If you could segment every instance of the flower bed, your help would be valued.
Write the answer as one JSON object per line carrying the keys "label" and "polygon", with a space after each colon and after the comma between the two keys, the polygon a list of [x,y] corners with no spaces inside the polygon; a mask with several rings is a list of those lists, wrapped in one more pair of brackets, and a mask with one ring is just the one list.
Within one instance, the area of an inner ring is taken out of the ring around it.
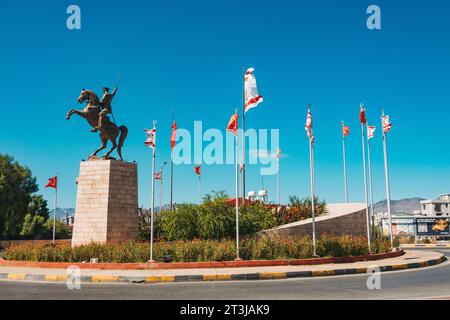
{"label": "flower bed", "polygon": [[[79,262],[88,261],[92,258],[98,258],[101,263],[113,262],[118,263],[147,262],[149,255],[149,243],[143,242],[125,242],[112,244],[91,244],[72,248],[67,244],[28,244],[13,246],[6,249],[3,255],[7,260],[51,262]],[[194,240],[190,241],[157,242],[154,246],[154,259],[160,263],[164,255],[171,255],[173,262],[231,261],[235,260],[235,242],[231,240]],[[264,237],[259,239],[253,238],[241,239],[240,254],[244,260],[267,260],[298,259],[311,258],[313,253],[312,242],[309,237]],[[323,235],[317,242],[317,253],[322,257],[337,257],[365,255],[369,252],[366,239],[362,237],[346,236],[335,236]],[[373,241],[372,253],[384,253],[390,251],[389,242],[384,240]]]}

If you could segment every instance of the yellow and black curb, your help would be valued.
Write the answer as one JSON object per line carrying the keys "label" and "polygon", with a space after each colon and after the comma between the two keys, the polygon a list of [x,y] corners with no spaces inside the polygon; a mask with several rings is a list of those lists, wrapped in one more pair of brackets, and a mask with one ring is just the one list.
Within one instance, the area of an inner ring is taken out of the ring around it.
{"label": "yellow and black curb", "polygon": [[403,249],[422,248],[425,248],[440,249],[450,248],[450,243],[446,244],[447,243],[443,243],[441,244],[404,244],[400,245],[400,248]]}
{"label": "yellow and black curb", "polygon": [[[332,269],[328,270],[306,271],[276,272],[266,272],[242,274],[219,274],[197,275],[190,275],[142,276],[129,276],[107,275],[101,275],[81,276],[80,282],[95,283],[157,283],[180,282],[220,281],[241,280],[269,280],[295,278],[303,278],[361,274],[368,273],[371,268],[364,267],[362,268]],[[0,273],[0,279],[4,279],[18,281],[34,281],[57,282],[67,282],[68,276],[64,274],[35,274],[13,273]],[[437,265],[446,261],[446,257],[443,255],[439,258],[422,262],[384,266],[379,267],[380,272],[397,271],[402,270],[422,268]]]}

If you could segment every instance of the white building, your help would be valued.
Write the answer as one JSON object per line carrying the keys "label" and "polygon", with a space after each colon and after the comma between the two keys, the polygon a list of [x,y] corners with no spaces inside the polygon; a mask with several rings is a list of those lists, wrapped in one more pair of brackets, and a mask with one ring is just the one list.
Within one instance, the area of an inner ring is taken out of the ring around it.
{"label": "white building", "polygon": [[450,216],[450,194],[441,194],[438,199],[432,200],[424,200],[420,202],[420,215],[425,216]]}

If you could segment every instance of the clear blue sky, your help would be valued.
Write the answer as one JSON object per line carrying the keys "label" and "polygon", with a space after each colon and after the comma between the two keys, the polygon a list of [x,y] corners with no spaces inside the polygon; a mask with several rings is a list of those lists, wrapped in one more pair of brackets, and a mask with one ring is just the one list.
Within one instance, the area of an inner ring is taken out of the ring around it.
{"label": "clear blue sky", "polygon": [[[264,96],[264,103],[248,113],[247,126],[257,128],[280,128],[281,148],[286,155],[281,164],[282,200],[293,194],[304,196],[309,193],[308,143],[303,130],[307,103],[312,102],[316,139],[316,185],[318,195],[330,202],[343,201],[341,138],[341,119],[351,126],[352,132],[347,142],[350,200],[363,202],[360,131],[358,116],[359,102],[366,103],[368,120],[378,126],[382,106],[391,117],[393,128],[389,136],[392,199],[415,196],[436,197],[439,193],[450,192],[449,102],[450,70],[450,49],[448,15],[450,4],[440,0],[418,1],[285,1],[75,1],[81,7],[82,30],[72,32],[66,28],[66,8],[73,2],[63,1],[16,1],[0,2],[0,91],[1,95],[0,136],[0,153],[9,153],[32,170],[42,189],[49,177],[60,172],[60,207],[74,207],[76,195],[75,181],[81,160],[99,145],[99,138],[90,132],[86,121],[74,116],[69,123],[64,116],[71,107],[80,107],[75,101],[82,87],[101,93],[101,86],[113,86],[119,71],[121,75],[120,87],[113,104],[117,120],[131,129],[123,151],[127,160],[136,160],[139,167],[139,203],[148,206],[150,202],[150,150],[143,146],[144,137],[142,129],[150,127],[153,119],[159,120],[158,163],[169,159],[170,111],[175,110],[178,127],[192,129],[194,120],[203,120],[203,128],[224,128],[235,107],[242,103],[242,66],[255,67],[259,90]],[[233,193],[233,166],[203,166],[203,191],[222,190]],[[196,180],[192,166],[176,166],[175,171],[175,202],[196,201]],[[372,146],[375,200],[385,197],[381,135],[379,128]],[[382,9],[382,31],[371,31],[366,28],[366,7],[377,3]],[[257,165],[248,169],[248,190],[262,187]],[[272,176],[265,178],[266,187],[274,200],[276,179]],[[53,194],[50,190],[41,190],[52,206]],[[169,199],[166,191],[163,202]]]}

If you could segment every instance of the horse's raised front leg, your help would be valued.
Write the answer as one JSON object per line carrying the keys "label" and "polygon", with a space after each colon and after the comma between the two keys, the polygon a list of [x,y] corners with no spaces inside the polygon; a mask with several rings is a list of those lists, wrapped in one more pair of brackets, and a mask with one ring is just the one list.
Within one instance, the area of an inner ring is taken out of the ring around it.
{"label": "horse's raised front leg", "polygon": [[70,120],[70,117],[74,114],[76,114],[84,118],[86,118],[86,113],[82,110],[72,109],[67,113],[66,118],[68,120]]}
{"label": "horse's raised front leg", "polygon": [[71,115],[74,113],[75,109],[70,109],[66,115],[66,119],[69,120],[70,120]]}

